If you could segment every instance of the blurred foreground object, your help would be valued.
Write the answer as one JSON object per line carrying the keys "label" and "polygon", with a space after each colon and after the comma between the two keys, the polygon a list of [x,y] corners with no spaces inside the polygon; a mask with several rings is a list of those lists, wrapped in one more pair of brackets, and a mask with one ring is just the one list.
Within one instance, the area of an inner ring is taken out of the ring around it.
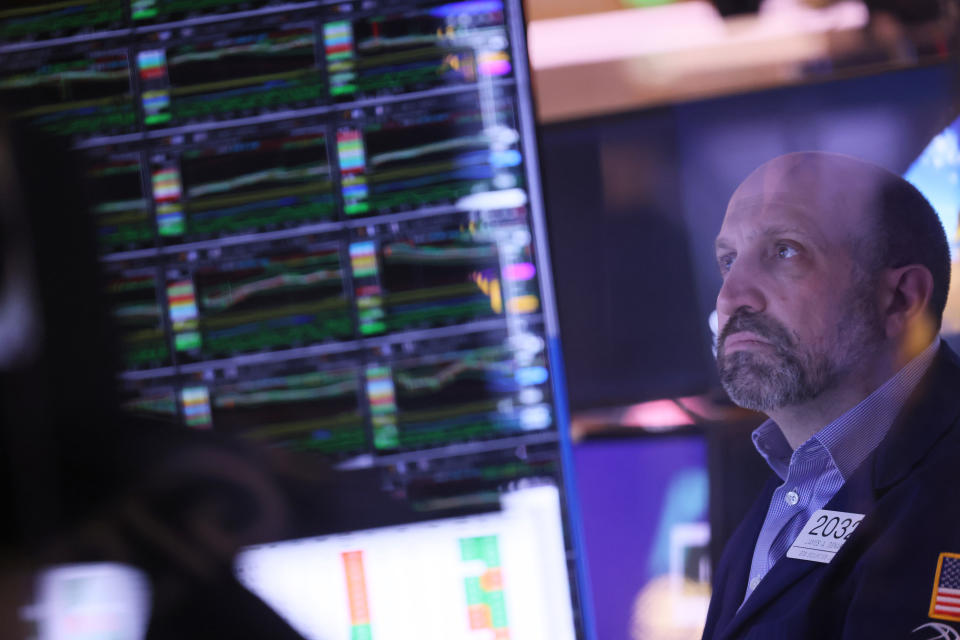
{"label": "blurred foreground object", "polygon": [[131,567],[108,563],[52,567],[43,571],[38,577],[36,602],[24,613],[37,625],[37,640],[141,640],[145,637],[150,611],[151,590],[148,579],[143,573]]}

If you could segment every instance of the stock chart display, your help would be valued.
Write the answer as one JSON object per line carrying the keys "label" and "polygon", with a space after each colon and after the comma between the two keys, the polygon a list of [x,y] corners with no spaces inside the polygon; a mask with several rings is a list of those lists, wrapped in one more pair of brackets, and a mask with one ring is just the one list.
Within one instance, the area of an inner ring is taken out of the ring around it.
{"label": "stock chart display", "polygon": [[137,55],[137,66],[142,88],[142,112],[144,124],[150,127],[168,126],[172,124],[240,116],[246,113],[317,104],[322,103],[324,96],[322,77],[315,55],[316,37],[313,24],[277,24],[267,29],[247,30],[242,23],[234,25],[216,25],[216,33],[197,27],[156,33],[157,48],[140,50]]}
{"label": "stock chart display", "polygon": [[78,135],[113,134],[133,131],[137,124],[132,83],[129,50],[116,41],[85,41],[54,48],[25,48],[2,53],[2,69],[0,73],[0,104],[18,118],[51,133],[73,136]]}
{"label": "stock chart display", "polygon": [[[104,291],[120,353],[119,390],[123,409],[130,415],[164,420],[173,428],[209,430],[345,470],[376,466],[385,490],[436,521],[467,512],[509,511],[505,494],[522,488],[570,486],[562,457],[564,411],[556,321],[540,192],[523,23],[519,0],[66,0],[58,2],[14,0],[0,7],[0,111],[15,123],[67,138],[81,157],[83,190],[69,215],[87,216],[96,234]],[[523,538],[499,515],[504,524],[451,537],[452,567],[469,571],[441,591],[461,604],[451,625],[505,638],[525,627],[526,584],[553,588],[551,611],[577,603],[573,541],[565,537],[548,564],[511,567],[509,593],[495,580],[503,568],[496,556]],[[566,537],[570,525],[553,496],[549,514],[530,521]],[[336,632],[359,638],[377,625],[355,615]],[[356,554],[345,557],[348,580],[355,580],[361,565]]]}
{"label": "stock chart display", "polygon": [[84,156],[84,211],[96,229],[109,303],[121,350],[124,406],[131,412],[174,419],[189,428],[219,430],[269,445],[345,459],[548,434],[557,430],[535,220],[529,191],[531,131],[524,136],[522,105],[526,89],[516,72],[517,31],[502,0],[375,2],[270,2],[190,0],[134,0],[102,2],[13,2],[0,11],[0,104],[15,120],[70,138]]}
{"label": "stock chart display", "polygon": [[330,220],[336,218],[336,206],[324,127],[315,127],[295,133],[281,132],[271,137],[263,133],[239,138],[231,136],[221,141],[215,139],[195,148],[155,154],[152,166],[153,175],[181,186],[157,204],[164,217],[158,231],[164,244],[173,244],[239,233],[260,232],[279,227],[296,227],[312,221]]}
{"label": "stock chart display", "polygon": [[124,28],[127,24],[126,0],[86,0],[47,2],[32,0],[7,0],[0,11],[0,42],[30,42],[34,40],[77,35],[81,35],[100,30],[107,31]]}

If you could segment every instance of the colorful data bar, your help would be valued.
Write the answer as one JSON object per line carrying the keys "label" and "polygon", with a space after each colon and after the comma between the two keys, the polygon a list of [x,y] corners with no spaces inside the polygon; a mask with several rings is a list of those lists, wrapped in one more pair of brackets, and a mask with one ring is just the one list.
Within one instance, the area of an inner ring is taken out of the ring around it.
{"label": "colorful data bar", "polygon": [[182,186],[179,170],[175,167],[163,167],[155,170],[152,175],[153,197],[154,201],[159,235],[166,237],[183,235],[185,231],[185,218],[183,206],[181,202],[182,192]]}
{"label": "colorful data bar", "polygon": [[210,398],[208,389],[203,386],[195,386],[182,389],[181,394],[181,399],[185,422],[188,427],[197,428],[210,428],[212,425],[212,418],[210,404]]}
{"label": "colorful data bar", "polygon": [[354,94],[357,90],[353,46],[353,35],[352,26],[349,21],[338,21],[325,24],[323,28],[324,42],[330,90],[330,94],[335,98]]}
{"label": "colorful data bar", "polygon": [[368,213],[370,208],[368,201],[369,190],[364,172],[366,167],[365,156],[362,137],[358,129],[342,129],[337,132],[337,149],[341,175],[344,212],[348,217]]}
{"label": "colorful data bar", "polygon": [[498,540],[496,535],[460,538],[461,558],[468,570],[465,583],[470,631],[489,631],[493,640],[509,640],[510,636],[509,631]]}
{"label": "colorful data bar", "polygon": [[201,344],[198,313],[195,291],[192,279],[172,281],[167,286],[167,294],[169,302],[169,312],[174,334],[175,347],[177,351],[188,351],[198,349]]}
{"label": "colorful data bar", "polygon": [[376,251],[376,244],[372,241],[365,241],[351,244],[349,249],[356,299],[359,329],[360,333],[365,336],[381,333],[386,330],[385,315],[383,308],[383,297],[379,279]]}
{"label": "colorful data bar", "polygon": [[399,446],[399,433],[397,425],[397,410],[392,372],[390,366],[374,366],[366,368],[367,394],[370,407],[374,441],[374,448],[379,449],[391,449]]}
{"label": "colorful data bar", "polygon": [[373,636],[372,632],[370,611],[363,558],[363,552],[358,550],[340,553],[344,567],[351,622],[350,640],[372,640]]}
{"label": "colorful data bar", "polygon": [[151,126],[165,124],[171,120],[169,91],[166,87],[160,88],[166,83],[167,71],[166,51],[161,49],[145,50],[138,53],[137,64],[143,89],[141,102],[143,111],[144,124]]}

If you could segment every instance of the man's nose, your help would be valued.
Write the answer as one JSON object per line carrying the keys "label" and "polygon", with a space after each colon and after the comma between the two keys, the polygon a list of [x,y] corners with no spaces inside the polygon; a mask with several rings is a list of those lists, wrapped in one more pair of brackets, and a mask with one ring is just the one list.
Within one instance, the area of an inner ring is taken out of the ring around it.
{"label": "man's nose", "polygon": [[737,259],[726,274],[717,299],[717,311],[721,316],[730,317],[739,309],[744,308],[753,312],[759,312],[765,310],[766,300],[760,285],[761,275],[756,266],[751,264],[747,259]]}

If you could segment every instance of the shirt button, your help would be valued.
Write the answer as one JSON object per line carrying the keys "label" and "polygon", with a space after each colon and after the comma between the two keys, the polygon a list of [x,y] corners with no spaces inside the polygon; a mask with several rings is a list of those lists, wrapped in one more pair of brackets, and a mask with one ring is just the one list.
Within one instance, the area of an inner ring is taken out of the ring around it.
{"label": "shirt button", "polygon": [[785,499],[786,503],[792,506],[797,504],[799,500],[799,494],[795,491],[790,491],[785,495]]}
{"label": "shirt button", "polygon": [[752,578],[751,578],[749,582],[749,587],[751,591],[755,590],[759,584],[761,580],[761,576],[756,576]]}

